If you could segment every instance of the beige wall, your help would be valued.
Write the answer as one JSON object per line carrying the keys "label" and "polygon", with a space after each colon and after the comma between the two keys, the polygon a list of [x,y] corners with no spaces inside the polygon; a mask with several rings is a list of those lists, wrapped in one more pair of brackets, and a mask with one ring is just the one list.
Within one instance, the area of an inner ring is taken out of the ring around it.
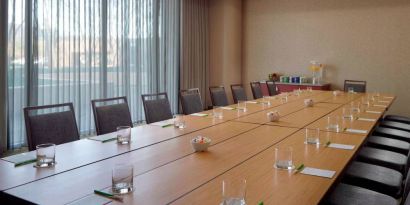
{"label": "beige wall", "polygon": [[[242,65],[241,61],[242,57],[242,0],[209,0],[209,39],[210,43],[209,47],[210,51],[210,86],[220,85],[224,85],[228,95],[228,99],[232,102],[230,87],[230,84],[241,83],[241,71]],[[209,101],[208,104],[212,104]]]}
{"label": "beige wall", "polygon": [[253,80],[265,79],[268,73],[275,72],[290,74],[309,74],[307,68],[310,60],[317,60],[326,64],[326,77],[328,81],[335,85],[334,88],[341,89],[344,79],[353,79],[366,80],[368,84],[368,91],[378,91],[396,94],[398,98],[391,110],[392,113],[402,113],[410,116],[410,1],[406,0],[243,0],[243,82],[246,83]]}

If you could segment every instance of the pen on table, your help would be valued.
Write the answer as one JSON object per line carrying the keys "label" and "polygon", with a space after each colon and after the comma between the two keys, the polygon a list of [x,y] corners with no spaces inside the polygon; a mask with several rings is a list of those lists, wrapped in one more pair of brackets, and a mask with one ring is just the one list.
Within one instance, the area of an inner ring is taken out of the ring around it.
{"label": "pen on table", "polygon": [[107,198],[121,202],[123,202],[122,198],[119,197],[109,193],[97,190],[94,190],[94,193],[101,196],[107,197]]}

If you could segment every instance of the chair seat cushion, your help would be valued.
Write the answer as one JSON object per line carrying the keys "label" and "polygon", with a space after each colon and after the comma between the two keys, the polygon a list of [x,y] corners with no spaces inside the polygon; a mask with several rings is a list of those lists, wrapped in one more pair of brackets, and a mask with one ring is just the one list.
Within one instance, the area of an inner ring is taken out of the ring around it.
{"label": "chair seat cushion", "polygon": [[384,118],[384,120],[390,121],[394,121],[403,123],[410,124],[410,118],[408,117],[396,115],[386,115]]}
{"label": "chair seat cushion", "polygon": [[367,139],[367,145],[371,147],[387,150],[400,153],[407,155],[410,149],[410,143],[400,140],[398,140],[390,138],[378,136],[372,136]]}
{"label": "chair seat cushion", "polygon": [[402,130],[405,131],[410,132],[410,124],[403,123],[394,121],[384,121],[380,122],[379,126],[381,127],[385,127],[389,128]]}
{"label": "chair seat cushion", "polygon": [[337,205],[364,205],[362,204],[371,205],[398,205],[397,200],[390,196],[383,194],[367,189],[356,186],[341,183],[336,186],[335,190],[331,193],[327,200],[326,204]]}
{"label": "chair seat cushion", "polygon": [[347,169],[343,179],[343,181],[347,183],[365,188],[397,198],[400,196],[403,176],[401,173],[395,170],[380,166],[370,164],[361,162],[354,161]]}
{"label": "chair seat cushion", "polygon": [[390,151],[375,148],[367,147],[363,147],[359,152],[357,159],[360,161],[382,166],[396,170],[403,173],[405,169],[407,162],[407,156],[402,154]]}
{"label": "chair seat cushion", "polygon": [[408,142],[410,142],[410,132],[408,132],[400,130],[390,128],[378,127],[374,130],[373,135],[383,136],[395,139],[402,140]]}

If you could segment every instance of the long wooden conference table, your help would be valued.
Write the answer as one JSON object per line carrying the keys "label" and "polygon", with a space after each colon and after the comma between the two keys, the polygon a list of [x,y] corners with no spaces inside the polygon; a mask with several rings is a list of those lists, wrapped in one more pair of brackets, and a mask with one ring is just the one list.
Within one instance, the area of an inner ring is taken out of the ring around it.
{"label": "long wooden conference table", "polygon": [[[341,115],[343,107],[349,106],[351,102],[360,102],[363,97],[372,94],[346,93],[335,97],[331,91],[303,91],[300,95],[290,94],[286,103],[283,99],[283,95],[269,98],[270,105],[262,103],[262,99],[255,100],[247,104],[247,111],[231,110],[223,110],[223,119],[214,118],[211,110],[202,112],[210,115],[203,117],[189,115],[185,117],[187,125],[185,129],[147,125],[132,128],[132,142],[128,145],[119,145],[114,141],[103,142],[89,139],[84,139],[56,146],[56,167],[36,169],[32,164],[15,167],[14,164],[4,159],[0,160],[0,201],[5,198],[40,204],[88,204],[92,203],[131,204],[220,204],[222,196],[222,179],[247,179],[247,189],[246,200],[247,204],[256,204],[262,200],[265,204],[318,204],[337,181],[376,124],[393,102],[396,97],[386,94],[380,94],[378,104],[370,104],[366,111],[359,113],[359,118],[377,119],[370,121],[356,119],[343,121],[341,131],[333,132],[326,129],[328,116]],[[119,163],[133,164],[134,170],[134,192],[123,196],[123,202],[112,201],[94,194],[94,190],[110,191],[112,168]],[[290,172],[273,168],[275,147],[293,147],[293,163],[317,168],[337,171],[333,178],[324,178]],[[354,145],[354,150],[333,149],[322,145],[318,146],[304,144],[306,128],[312,129],[319,128],[322,142],[327,142]],[[194,152],[189,141],[199,135],[210,138],[212,142],[207,152]],[[266,114],[271,111],[278,111],[282,118],[277,122],[270,122]],[[305,107],[304,99],[313,99],[315,103],[313,107]],[[366,130],[366,133],[348,132],[349,128],[354,129]],[[236,108],[236,104],[228,107]]]}

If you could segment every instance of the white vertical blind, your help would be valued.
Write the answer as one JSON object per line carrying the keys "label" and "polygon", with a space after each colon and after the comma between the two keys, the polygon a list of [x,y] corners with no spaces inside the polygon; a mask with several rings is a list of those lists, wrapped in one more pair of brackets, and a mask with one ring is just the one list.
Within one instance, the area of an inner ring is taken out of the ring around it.
{"label": "white vertical blind", "polygon": [[[8,144],[9,148],[15,148],[26,144],[26,140],[22,110],[26,105],[42,105],[73,102],[78,125],[82,134],[91,134],[95,131],[90,101],[94,99],[127,95],[132,115],[133,121],[144,121],[144,114],[140,94],[161,92],[166,91],[169,96],[173,111],[177,110],[177,101],[179,66],[179,35],[180,5],[179,0],[26,0],[9,0],[8,48],[9,52],[8,57],[8,96],[9,102],[8,117],[9,127]],[[32,30],[32,35],[26,36],[26,29]]]}

